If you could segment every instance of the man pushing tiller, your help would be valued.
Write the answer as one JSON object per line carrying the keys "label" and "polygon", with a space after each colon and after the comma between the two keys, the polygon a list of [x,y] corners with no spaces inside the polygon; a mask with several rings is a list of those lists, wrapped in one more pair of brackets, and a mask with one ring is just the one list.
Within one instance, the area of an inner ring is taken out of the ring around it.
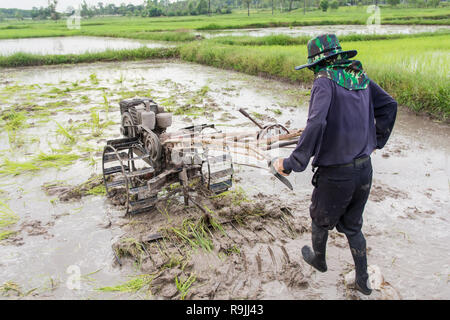
{"label": "man pushing tiller", "polygon": [[314,72],[315,78],[312,90],[307,124],[296,148],[288,158],[274,160],[273,167],[281,174],[287,176],[291,171],[300,172],[305,170],[311,157],[315,156],[312,164],[314,173],[312,181],[314,188],[310,208],[310,215],[312,219],[312,250],[308,245],[302,248],[303,260],[321,272],[328,271],[325,256],[328,231],[335,228],[347,237],[355,265],[356,273],[355,288],[367,296],[372,292],[368,279],[366,249],[366,242],[361,230],[363,222],[362,214],[369,195],[372,181],[372,168],[370,156],[374,150],[383,148],[389,138],[396,118],[397,102],[365,74],[360,62],[356,60],[348,60],[357,54],[357,50],[343,51],[336,36],[332,34],[325,34],[312,39],[308,43],[308,64],[296,67],[296,71],[306,67]]}

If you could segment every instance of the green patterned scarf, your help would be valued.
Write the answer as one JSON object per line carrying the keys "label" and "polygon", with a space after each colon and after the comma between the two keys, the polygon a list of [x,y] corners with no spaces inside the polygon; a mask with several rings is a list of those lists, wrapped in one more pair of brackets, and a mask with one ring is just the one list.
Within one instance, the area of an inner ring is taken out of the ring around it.
{"label": "green patterned scarf", "polygon": [[339,85],[349,90],[359,90],[366,89],[369,84],[370,80],[363,69],[361,62],[357,60],[349,60],[344,57],[338,55],[325,60],[324,63],[317,64],[309,68],[315,73],[315,78],[325,77],[331,79]]}

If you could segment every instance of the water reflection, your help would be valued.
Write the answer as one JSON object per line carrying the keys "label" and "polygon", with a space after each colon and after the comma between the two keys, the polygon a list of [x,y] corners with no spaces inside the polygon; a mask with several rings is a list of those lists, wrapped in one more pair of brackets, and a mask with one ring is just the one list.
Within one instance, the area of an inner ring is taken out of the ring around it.
{"label": "water reflection", "polygon": [[19,52],[38,54],[78,54],[88,52],[97,52],[104,51],[108,49],[116,50],[121,49],[135,49],[144,46],[151,48],[168,47],[172,45],[161,42],[118,38],[96,37],[50,37],[46,38],[37,38],[15,39],[0,40],[0,55],[10,55]]}

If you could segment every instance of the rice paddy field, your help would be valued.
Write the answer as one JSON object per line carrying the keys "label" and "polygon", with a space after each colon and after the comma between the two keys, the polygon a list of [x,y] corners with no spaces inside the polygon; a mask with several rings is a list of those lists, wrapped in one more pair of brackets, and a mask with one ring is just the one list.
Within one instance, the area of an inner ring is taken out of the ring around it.
{"label": "rice paddy field", "polygon": [[[106,17],[82,20],[80,30],[68,30],[64,22],[8,21],[0,23],[0,191],[0,298],[11,299],[397,299],[448,299],[449,203],[448,169],[450,98],[450,8],[424,9],[406,9],[382,8],[383,32],[361,32],[368,15],[365,7],[341,7],[338,11],[275,13],[274,17],[268,11],[236,12],[231,15],[147,18]],[[170,130],[203,123],[215,123],[220,130],[255,129],[237,110],[244,108],[261,123],[281,123],[288,129],[302,128],[306,124],[313,74],[308,70],[295,71],[294,67],[305,63],[310,32],[323,32],[323,25],[336,26],[344,50],[356,49],[367,74],[396,99],[400,106],[392,137],[386,147],[373,154],[374,180],[366,210],[363,230],[367,238],[370,272],[375,290],[368,298],[351,289],[349,281],[353,265],[345,238],[335,231],[330,233],[328,254],[329,272],[319,275],[302,261],[299,248],[310,243],[309,207],[311,194],[311,170],[290,177],[295,191],[281,190],[279,182],[259,169],[236,164],[232,189],[220,195],[198,197],[201,206],[184,205],[181,196],[162,202],[150,212],[130,217],[125,215],[123,206],[107,197],[101,174],[101,155],[107,140],[121,137],[119,101],[136,97],[151,97],[175,116]],[[73,270],[79,270],[79,285],[75,290],[67,283]],[[17,43],[30,39],[37,50],[25,50]],[[163,235],[160,241],[148,240],[157,233]],[[99,36],[106,41],[96,41],[95,51],[90,45]],[[6,52],[6,44],[17,40]],[[110,48],[105,42],[117,40]],[[39,50],[40,43],[49,50]]]}

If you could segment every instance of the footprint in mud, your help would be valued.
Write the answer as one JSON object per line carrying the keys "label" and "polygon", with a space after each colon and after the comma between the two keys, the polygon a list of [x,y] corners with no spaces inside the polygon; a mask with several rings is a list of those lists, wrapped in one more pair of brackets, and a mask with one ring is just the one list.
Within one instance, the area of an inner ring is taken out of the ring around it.
{"label": "footprint in mud", "polygon": [[398,290],[385,280],[380,268],[376,265],[368,265],[367,271],[369,275],[369,279],[370,285],[373,291],[371,296],[367,297],[358,292],[354,290],[355,273],[355,269],[343,275],[344,279],[343,281],[348,298],[355,300],[366,299],[398,300],[403,299],[398,291]]}
{"label": "footprint in mud", "polygon": [[48,233],[48,228],[53,226],[55,222],[48,222],[47,224],[43,225],[41,221],[37,220],[31,220],[23,222],[20,226],[20,230],[22,231],[26,231],[29,236],[35,236],[44,235],[45,240],[53,237],[54,236]]}
{"label": "footprint in mud", "polygon": [[402,212],[404,212],[406,216],[399,216],[399,218],[406,219],[415,219],[418,217],[422,217],[429,218],[436,213],[434,212],[436,211],[429,209],[431,210],[421,210],[415,206],[413,207],[408,207]]}
{"label": "footprint in mud", "polygon": [[373,185],[372,186],[369,198],[369,200],[376,202],[381,202],[385,200],[387,198],[402,199],[406,199],[409,197],[407,193],[393,187],[390,187],[378,181],[374,181]]}

